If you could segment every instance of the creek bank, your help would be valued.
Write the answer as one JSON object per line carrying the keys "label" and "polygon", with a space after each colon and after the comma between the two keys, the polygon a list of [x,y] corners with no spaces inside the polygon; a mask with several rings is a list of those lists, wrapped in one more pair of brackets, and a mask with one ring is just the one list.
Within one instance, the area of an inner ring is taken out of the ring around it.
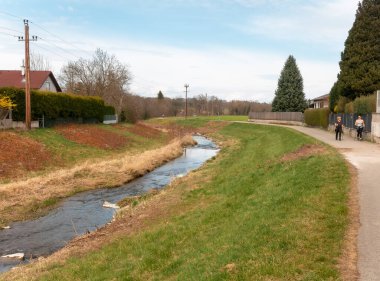
{"label": "creek bank", "polygon": [[[160,189],[169,184],[172,180],[189,172],[199,167],[206,161],[216,155],[218,151],[217,147],[210,141],[201,137],[194,137],[199,145],[185,149],[182,156],[131,182],[118,188],[110,189],[102,189],[84,192],[68,198],[56,209],[49,214],[34,221],[21,222],[13,224],[9,230],[0,232],[0,254],[10,254],[21,251],[25,253],[26,257],[36,258],[48,255],[64,246],[73,238],[86,233],[94,231],[102,227],[113,218],[116,212],[113,208],[105,208],[104,201],[108,202],[107,207],[111,206],[115,208],[114,202],[118,202],[127,196],[135,196],[146,193],[153,189]],[[0,272],[8,270],[17,264],[8,262],[5,264],[0,261]]]}
{"label": "creek bank", "polygon": [[194,139],[189,135],[184,137],[175,139],[167,145],[157,149],[147,151],[141,154],[135,155],[127,154],[117,159],[94,161],[88,161],[83,164],[74,167],[70,169],[63,169],[46,175],[34,177],[26,180],[18,181],[0,185],[0,227],[8,226],[10,222],[21,221],[40,217],[57,205],[62,199],[77,193],[90,190],[107,187],[107,188],[120,186],[142,176],[160,166],[180,156],[183,152],[183,148],[195,144]]}

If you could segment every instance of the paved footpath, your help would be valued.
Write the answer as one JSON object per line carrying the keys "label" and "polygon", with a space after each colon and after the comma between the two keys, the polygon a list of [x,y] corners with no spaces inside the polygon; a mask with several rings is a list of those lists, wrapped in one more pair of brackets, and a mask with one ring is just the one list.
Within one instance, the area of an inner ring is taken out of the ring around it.
{"label": "paved footpath", "polygon": [[358,237],[358,267],[361,281],[371,281],[380,280],[380,145],[362,141],[357,141],[347,135],[342,141],[336,141],[334,133],[312,128],[294,126],[293,128],[322,141],[334,147],[338,148],[348,161],[352,163],[358,170],[358,182],[360,213],[360,225]]}

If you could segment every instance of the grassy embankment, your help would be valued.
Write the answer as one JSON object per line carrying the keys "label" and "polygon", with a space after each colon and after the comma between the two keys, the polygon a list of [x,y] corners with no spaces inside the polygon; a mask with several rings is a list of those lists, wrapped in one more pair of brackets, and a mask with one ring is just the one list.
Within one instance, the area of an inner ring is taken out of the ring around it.
{"label": "grassy embankment", "polygon": [[224,121],[228,122],[241,121],[248,121],[248,116],[238,115],[224,115],[218,116],[214,115],[216,116],[208,116],[190,117],[186,119],[182,117],[173,117],[159,118],[151,119],[146,121],[147,123],[160,124],[172,124],[173,122],[178,124],[187,126],[198,127],[203,125],[209,121]]}
{"label": "grassy embankment", "polygon": [[[129,140],[126,145],[116,149],[104,149],[88,145],[78,143],[68,139],[54,129],[49,128],[34,130],[27,132],[20,132],[23,134],[44,144],[52,153],[59,160],[59,164],[66,166],[71,166],[89,159],[111,157],[126,153],[139,153],[146,150],[157,148],[167,143],[168,141],[167,137],[163,134],[148,138],[134,134],[125,129],[131,127],[134,125],[124,124],[117,128],[107,125],[93,125],[93,126],[104,130],[108,130],[119,135],[127,137]],[[50,167],[54,169],[56,164]]]}
{"label": "grassy embankment", "polygon": [[[166,195],[154,203],[165,205],[165,198],[174,198],[176,193],[179,199],[174,203],[168,204],[166,212],[153,220],[142,216],[142,230],[129,232],[114,240],[109,232],[109,243],[100,248],[65,260],[57,259],[51,263],[47,262],[44,266],[38,265],[26,272],[13,271],[5,276],[10,279],[41,280],[336,280],[340,278],[338,266],[341,254],[344,235],[348,223],[347,212],[347,196],[349,183],[348,170],[342,158],[332,149],[325,147],[317,153],[292,153],[307,144],[317,144],[314,140],[290,129],[243,124],[232,124],[221,130],[219,138],[230,145],[224,147],[217,158],[209,162],[205,167],[178,181],[166,191]],[[193,120],[177,121],[189,125],[199,122]],[[128,223],[132,217],[120,218]]]}
{"label": "grassy embankment", "polygon": [[[170,136],[159,131],[143,127],[129,125],[125,124],[117,126],[94,125],[89,127],[76,126],[70,130],[78,134],[76,138],[91,143],[103,145],[97,138],[96,133],[102,134],[109,138],[117,137],[119,135],[125,137],[125,144],[111,149],[107,149],[79,143],[69,139],[55,129],[47,129],[33,130],[29,132],[17,132],[25,137],[34,139],[43,144],[54,160],[47,164],[41,169],[29,172],[24,171],[22,177],[15,179],[4,179],[0,186],[0,227],[14,221],[29,219],[40,216],[53,207],[63,198],[82,191],[102,187],[111,187],[118,186],[135,178],[178,156],[182,153],[182,147],[180,141],[172,142]],[[86,129],[91,130],[92,134],[81,135]],[[104,131],[111,132],[108,136]]]}

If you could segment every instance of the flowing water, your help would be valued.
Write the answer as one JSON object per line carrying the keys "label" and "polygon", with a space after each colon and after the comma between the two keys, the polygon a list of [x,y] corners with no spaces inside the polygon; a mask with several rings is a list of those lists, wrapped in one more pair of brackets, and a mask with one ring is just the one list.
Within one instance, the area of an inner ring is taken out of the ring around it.
{"label": "flowing water", "polygon": [[152,189],[158,189],[162,188],[168,184],[176,177],[184,175],[193,170],[199,167],[206,161],[214,156],[218,153],[218,149],[214,143],[204,137],[198,136],[193,137],[198,143],[195,147],[186,148],[182,156],[162,166],[140,178],[118,188],[93,190],[81,193],[66,199],[55,209],[45,216],[38,219],[24,222],[19,222],[12,224],[10,229],[0,230],[0,256],[17,253],[25,253],[26,259],[22,262],[4,258],[0,258],[0,272],[4,272],[21,263],[26,263],[32,258],[49,255],[61,248],[76,236],[81,235],[89,231],[93,231],[112,220],[115,210],[102,207],[105,201],[115,203],[126,197],[144,194]]}

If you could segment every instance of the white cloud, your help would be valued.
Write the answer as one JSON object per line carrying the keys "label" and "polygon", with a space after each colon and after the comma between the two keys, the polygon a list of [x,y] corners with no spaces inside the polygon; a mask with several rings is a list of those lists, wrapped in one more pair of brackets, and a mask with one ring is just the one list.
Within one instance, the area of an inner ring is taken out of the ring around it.
{"label": "white cloud", "polygon": [[[273,53],[269,53],[261,50],[248,51],[241,49],[235,49],[226,47],[216,46],[201,50],[178,48],[162,45],[153,45],[148,42],[142,42],[127,40],[113,40],[101,41],[95,38],[84,38],[79,34],[72,34],[72,40],[80,42],[87,42],[87,45],[82,45],[82,49],[94,51],[94,46],[98,46],[111,54],[115,54],[120,61],[128,65],[134,77],[130,89],[137,94],[145,96],[155,96],[160,89],[166,96],[171,97],[184,96],[184,83],[190,83],[190,96],[207,93],[228,100],[235,99],[256,100],[264,102],[271,102],[274,96],[274,92],[277,86],[277,80],[287,57]],[[337,63],[326,63],[315,61],[302,60],[297,61],[304,79],[305,91],[309,99],[327,93],[335,80],[338,69]],[[57,76],[62,66],[75,58],[43,42],[38,42],[31,45],[32,50],[42,53],[53,64],[53,70]],[[6,50],[0,53],[1,69],[19,69],[23,55],[23,43],[15,41],[5,46]],[[44,49],[51,50],[45,53]]]}
{"label": "white cloud", "polygon": [[[337,50],[342,50],[343,44],[349,30],[353,23],[358,0],[340,0],[330,1],[322,0],[296,5],[288,5],[286,10],[269,14],[262,14],[252,17],[243,25],[237,27],[245,32],[275,39],[307,43],[316,43],[333,48]],[[240,2],[255,3],[258,1],[240,0],[234,0]]]}
{"label": "white cloud", "polygon": [[[225,48],[218,46],[204,50],[195,50],[175,48],[169,46],[157,45],[153,46],[143,42],[125,42],[120,46],[128,46],[128,48],[121,48],[113,49],[104,47],[121,59],[129,64],[134,77],[131,89],[139,95],[150,96],[155,96],[160,89],[166,96],[175,97],[183,94],[185,82],[190,84],[190,95],[195,95],[207,93],[228,100],[235,99],[258,100],[264,102],[271,102],[274,96],[278,78],[285,62],[286,58],[273,53],[269,53],[262,51],[249,51],[238,49]],[[299,60],[298,64],[304,79],[305,92],[308,99],[328,93],[336,78],[338,67],[337,63],[330,63],[308,60]]]}
{"label": "white cloud", "polygon": [[[41,26],[49,26],[49,31],[58,34],[62,38],[68,38],[76,46],[68,46],[58,40],[53,43],[79,56],[89,56],[89,49],[92,54],[96,47],[106,50],[111,54],[115,54],[120,61],[129,65],[134,78],[131,88],[135,93],[146,96],[155,96],[160,89],[166,96],[175,97],[184,93],[184,83],[190,83],[190,96],[207,93],[225,99],[243,99],[264,101],[268,102],[272,101],[277,84],[277,80],[287,57],[260,49],[247,50],[226,46],[210,46],[206,49],[188,49],[133,40],[90,37],[64,17],[50,22],[44,22]],[[305,3],[296,15],[263,15],[251,19],[247,25],[243,27],[245,31],[282,40],[325,43],[341,52],[348,31],[352,24],[356,8],[357,0],[337,0],[328,2],[324,0],[313,5]],[[307,99],[328,93],[339,70],[337,61],[328,62],[308,59],[304,58],[296,60],[302,73]],[[0,69],[18,69],[24,56],[23,44],[15,38],[0,34]],[[49,59],[57,76],[64,63],[77,58],[42,40],[31,45],[32,50],[37,51]],[[6,21],[0,18],[0,25],[22,31],[23,26],[20,21]],[[261,4],[263,0],[224,0],[248,7]],[[43,31],[33,27],[32,31],[38,35]],[[290,4],[291,0],[282,2]],[[274,4],[276,0],[268,2]]]}

